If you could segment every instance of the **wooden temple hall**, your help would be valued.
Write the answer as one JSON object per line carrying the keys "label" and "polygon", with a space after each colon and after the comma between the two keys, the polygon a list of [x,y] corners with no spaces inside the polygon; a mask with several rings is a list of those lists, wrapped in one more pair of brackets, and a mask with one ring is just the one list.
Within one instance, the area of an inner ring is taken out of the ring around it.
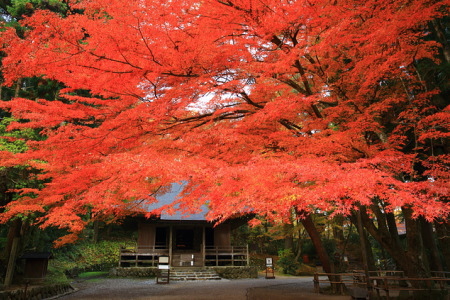
{"label": "wooden temple hall", "polygon": [[[212,223],[205,219],[206,206],[201,213],[190,215],[183,215],[179,213],[172,215],[162,213],[159,219],[141,219],[138,224],[138,237],[136,246],[122,248],[120,254],[119,267],[148,267],[157,266],[159,256],[169,256],[169,265],[176,267],[234,266],[245,266],[249,264],[248,246],[233,246],[231,242],[231,235],[233,230],[242,225],[244,221],[239,219],[231,220],[214,227]],[[160,206],[172,203],[181,190],[183,185],[174,184],[169,192],[159,197],[156,206]],[[153,206],[148,210],[157,208]]]}

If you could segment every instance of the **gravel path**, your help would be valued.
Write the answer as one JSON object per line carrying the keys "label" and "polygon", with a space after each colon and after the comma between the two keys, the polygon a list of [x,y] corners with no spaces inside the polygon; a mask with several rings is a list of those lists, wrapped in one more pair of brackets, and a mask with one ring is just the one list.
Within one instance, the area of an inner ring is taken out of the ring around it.
{"label": "gravel path", "polygon": [[156,284],[155,279],[129,279],[101,278],[83,281],[79,281],[72,284],[79,291],[58,298],[62,300],[89,299],[113,299],[118,300],[147,299],[178,300],[182,299],[203,300],[294,300],[323,300],[327,299],[334,300],[348,300],[350,296],[330,296],[313,293],[312,277],[283,277],[279,276],[274,279],[265,279],[264,277],[256,279],[225,280],[215,281],[181,282],[172,282],[169,284]]}

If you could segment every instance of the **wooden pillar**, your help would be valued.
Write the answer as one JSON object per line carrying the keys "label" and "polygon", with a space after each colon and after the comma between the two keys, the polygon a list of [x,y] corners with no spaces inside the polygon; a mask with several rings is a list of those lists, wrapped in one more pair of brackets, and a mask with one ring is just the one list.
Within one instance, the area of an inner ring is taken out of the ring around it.
{"label": "wooden pillar", "polygon": [[172,263],[172,256],[173,240],[173,225],[170,225],[169,228],[169,264],[171,267]]}
{"label": "wooden pillar", "polygon": [[205,225],[203,225],[202,228],[202,244],[201,248],[202,256],[202,267],[206,266],[205,265],[206,253],[205,249],[206,245],[206,240]]}
{"label": "wooden pillar", "polygon": [[249,247],[247,243],[246,248],[246,254],[247,262],[247,266],[250,266],[250,262],[249,251]]}

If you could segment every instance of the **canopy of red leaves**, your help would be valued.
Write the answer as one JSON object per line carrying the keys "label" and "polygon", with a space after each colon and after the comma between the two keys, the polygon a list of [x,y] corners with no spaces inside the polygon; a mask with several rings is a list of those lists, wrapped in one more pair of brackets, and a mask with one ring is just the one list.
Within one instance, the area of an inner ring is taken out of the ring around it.
{"label": "canopy of red leaves", "polygon": [[[10,203],[0,218],[3,222],[20,213],[45,212],[40,220],[44,226],[66,227],[76,234],[85,224],[84,214],[96,219],[129,214],[143,201],[155,201],[154,194],[162,186],[181,181],[190,182],[181,203],[184,209],[197,210],[205,201],[210,205],[210,219],[223,220],[235,214],[248,212],[281,216],[288,214],[291,208],[348,213],[358,205],[367,205],[380,198],[387,211],[407,204],[417,213],[430,219],[448,216],[449,168],[448,140],[450,127],[449,106],[435,106],[432,100],[436,91],[425,90],[413,64],[420,59],[435,59],[439,44],[427,38],[427,22],[445,15],[450,1],[396,0],[392,1],[322,0],[129,0],[69,0],[68,16],[39,10],[21,22],[29,30],[20,38],[12,28],[2,33],[3,72],[7,85],[22,77],[40,76],[63,83],[66,87],[55,101],[16,99],[0,104],[17,118],[29,121],[12,124],[11,128],[30,127],[41,129],[47,139],[29,143],[29,152],[21,154],[5,154],[4,164],[28,164],[43,170],[41,177],[52,180],[33,197],[24,197]],[[79,90],[89,91],[91,97],[79,96]]]}

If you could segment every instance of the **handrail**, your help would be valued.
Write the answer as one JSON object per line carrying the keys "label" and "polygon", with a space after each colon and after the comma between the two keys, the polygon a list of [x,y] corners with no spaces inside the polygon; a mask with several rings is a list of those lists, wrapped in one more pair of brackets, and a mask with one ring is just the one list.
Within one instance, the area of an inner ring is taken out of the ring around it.
{"label": "handrail", "polygon": [[135,253],[164,253],[168,251],[168,249],[167,247],[155,246],[141,246],[137,247],[129,246],[127,247],[122,247],[120,248],[120,252],[121,254],[130,253],[130,254]]}
{"label": "handrail", "polygon": [[[249,265],[249,255],[247,246],[207,246],[204,248],[205,262],[211,262],[217,266],[221,263],[231,263],[232,266],[235,266],[235,263]],[[206,258],[207,255],[210,258]]]}
{"label": "handrail", "polygon": [[[202,244],[202,249],[199,253],[201,256],[201,261],[212,263],[218,266],[221,263],[230,263],[233,267],[235,264],[242,265],[249,265],[249,257],[248,246],[208,246],[204,247]],[[155,263],[155,257],[164,254],[169,254],[170,250],[167,246],[154,245],[150,246],[123,246],[120,250],[120,258],[119,265],[122,263],[133,263],[137,266],[140,263],[146,261],[151,260],[153,266]],[[153,256],[149,259],[143,257],[147,256]]]}

